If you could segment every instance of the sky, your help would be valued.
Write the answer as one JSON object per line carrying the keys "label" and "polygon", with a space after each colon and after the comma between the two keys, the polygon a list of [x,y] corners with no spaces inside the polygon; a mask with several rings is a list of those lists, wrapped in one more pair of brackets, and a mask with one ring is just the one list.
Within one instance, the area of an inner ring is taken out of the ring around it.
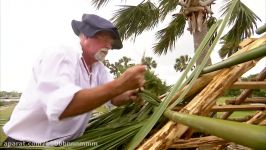
{"label": "sky", "polygon": [[[112,3],[98,10],[91,6],[90,0],[0,0],[0,4],[1,8],[0,13],[0,34],[1,32],[0,41],[0,91],[16,91],[23,92],[27,86],[31,75],[31,70],[35,61],[44,49],[58,45],[70,45],[79,48],[79,39],[73,32],[70,24],[72,19],[81,20],[82,13],[93,13],[107,19],[111,18],[115,10],[117,10],[121,4],[125,4],[125,2],[120,2],[112,1]],[[193,40],[192,35],[185,31],[184,35],[176,42],[176,48],[166,55],[159,56],[153,54],[151,47],[155,42],[154,36],[157,31],[165,27],[170,20],[169,16],[164,23],[159,25],[153,30],[145,31],[144,33],[137,37],[135,41],[129,40],[123,42],[124,46],[121,50],[110,51],[107,57],[113,63],[124,56],[131,57],[134,63],[139,63],[144,50],[146,52],[146,56],[152,56],[156,61],[158,65],[155,72],[162,80],[167,82],[167,84],[173,84],[177,81],[181,74],[176,72],[173,67],[175,62],[175,58],[187,54],[193,57]],[[257,22],[258,27],[263,25],[266,21],[266,0],[260,0],[252,1],[248,0],[241,0],[262,19]],[[246,75],[257,73],[263,69],[266,65],[266,60],[265,58],[258,63],[257,67],[249,71]],[[217,47],[211,56],[214,63],[221,61],[217,53],[218,48]],[[220,17],[218,4],[222,1],[216,0],[217,4],[213,6],[213,11]],[[126,4],[134,5],[143,0],[128,0]]]}

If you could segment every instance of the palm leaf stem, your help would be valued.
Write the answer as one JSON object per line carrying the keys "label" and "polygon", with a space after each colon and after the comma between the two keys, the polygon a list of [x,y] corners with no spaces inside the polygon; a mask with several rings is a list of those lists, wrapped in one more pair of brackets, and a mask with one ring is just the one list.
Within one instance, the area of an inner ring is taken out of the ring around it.
{"label": "palm leaf stem", "polygon": [[203,132],[206,133],[220,137],[226,140],[230,141],[259,150],[265,150],[266,148],[266,131],[265,133],[266,127],[262,126],[254,125],[243,123],[212,118],[200,116],[185,114],[184,114],[167,109],[164,113],[164,116],[168,117],[170,120],[181,123],[198,130]]}
{"label": "palm leaf stem", "polygon": [[245,62],[255,59],[259,58],[264,57],[266,56],[266,45],[262,45],[262,46],[257,47],[249,51],[229,58],[225,60],[215,64],[211,66],[208,66],[203,69],[201,74],[203,74],[211,72],[225,68],[231,67],[231,66],[239,64]]}
{"label": "palm leaf stem", "polygon": [[258,28],[257,28],[255,32],[258,34],[262,34],[262,33],[266,32],[266,24],[264,24],[264,25]]}

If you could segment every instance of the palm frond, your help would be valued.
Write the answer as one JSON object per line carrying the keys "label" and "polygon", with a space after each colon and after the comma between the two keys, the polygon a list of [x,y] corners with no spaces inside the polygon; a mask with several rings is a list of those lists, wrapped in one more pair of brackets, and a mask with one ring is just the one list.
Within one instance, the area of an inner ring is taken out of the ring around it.
{"label": "palm frond", "polygon": [[[218,20],[214,17],[212,16],[208,18],[207,23],[207,28],[210,29],[212,25],[216,23],[217,21]],[[209,44],[211,45],[213,42],[217,34],[217,31],[216,31],[211,39]]]}
{"label": "palm frond", "polygon": [[[118,107],[107,113],[99,116],[91,120],[86,130],[82,136],[74,140],[74,142],[97,142],[97,145],[93,147],[84,147],[77,145],[78,146],[72,145],[74,146],[63,147],[69,149],[69,148],[76,149],[87,149],[91,150],[98,149],[120,149],[124,147],[125,143],[131,139],[136,133],[150,115],[153,110],[154,105],[148,102],[147,102],[142,106],[132,103],[128,104],[124,106]],[[142,92],[141,99],[143,95],[147,97],[153,104],[156,100],[150,98],[146,96],[146,92]],[[151,94],[147,95],[150,96]]]}
{"label": "palm frond", "polygon": [[[225,58],[226,56],[230,56],[237,51],[238,51],[238,46],[240,42],[241,41],[245,38],[249,37],[250,35],[254,33],[254,32],[257,27],[256,21],[261,19],[256,15],[256,14],[240,1],[238,1],[234,10],[230,17],[228,25],[234,24],[233,25],[233,26],[229,32],[225,35],[222,38],[223,47],[219,50],[219,54],[221,58]],[[231,1],[228,1],[222,9],[224,11],[223,14],[226,14],[228,10],[228,7],[231,3]]]}
{"label": "palm frond", "polygon": [[171,51],[173,47],[174,49],[176,39],[182,35],[183,34],[186,22],[185,17],[181,14],[177,14],[176,16],[169,25],[169,26],[161,30],[156,33],[156,39],[160,41],[154,45],[156,46],[153,47],[154,52],[160,55],[163,53],[166,54],[169,48]]}
{"label": "palm frond", "polygon": [[107,4],[110,0],[92,0],[91,2],[93,6],[97,8],[98,9],[103,6]]}
{"label": "palm frond", "polygon": [[162,0],[159,5],[160,11],[160,16],[161,20],[164,20],[167,14],[177,8],[177,6],[179,3],[179,1],[177,0]]}
{"label": "palm frond", "polygon": [[159,17],[159,8],[156,7],[152,2],[148,1],[144,3],[140,3],[140,4],[136,6],[122,5],[121,6],[122,8],[118,10],[118,11],[114,13],[114,17],[111,19],[113,20],[121,35],[122,40],[123,39],[127,39],[132,36],[134,36],[134,38],[145,30],[153,29],[158,23]]}

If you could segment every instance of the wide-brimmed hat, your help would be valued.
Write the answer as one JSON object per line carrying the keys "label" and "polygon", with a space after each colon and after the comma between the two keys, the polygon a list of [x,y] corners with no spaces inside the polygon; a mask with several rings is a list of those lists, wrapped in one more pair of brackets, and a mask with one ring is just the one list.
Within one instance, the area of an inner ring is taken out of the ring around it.
{"label": "wide-brimmed hat", "polygon": [[93,14],[83,14],[82,19],[82,21],[72,20],[71,24],[74,32],[78,37],[82,32],[85,36],[89,37],[93,37],[97,32],[103,31],[106,31],[111,32],[114,36],[114,41],[112,45],[112,49],[120,49],[123,47],[121,39],[117,29],[111,22],[103,18]]}

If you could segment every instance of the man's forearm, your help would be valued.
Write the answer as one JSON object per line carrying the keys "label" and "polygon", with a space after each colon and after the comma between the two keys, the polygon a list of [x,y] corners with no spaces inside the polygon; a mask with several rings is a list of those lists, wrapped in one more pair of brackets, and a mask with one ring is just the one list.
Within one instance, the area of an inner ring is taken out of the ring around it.
{"label": "man's forearm", "polygon": [[60,116],[59,118],[60,120],[64,118],[78,115],[92,110],[100,106],[105,103],[109,100],[117,96],[123,92],[125,92],[120,88],[119,87],[119,82],[116,80],[115,80],[111,82],[94,88],[89,89],[85,89],[81,90],[76,93],[75,94],[72,100],[67,107]]}
{"label": "man's forearm", "polygon": [[136,65],[126,70],[119,78],[101,86],[96,87],[94,88],[81,90],[76,93],[70,103],[60,116],[59,119],[63,119],[64,118],[78,115],[92,110],[100,106],[105,103],[109,100],[125,92],[126,91],[135,89],[143,86],[145,81],[144,78],[145,69],[146,67],[142,65]]}

